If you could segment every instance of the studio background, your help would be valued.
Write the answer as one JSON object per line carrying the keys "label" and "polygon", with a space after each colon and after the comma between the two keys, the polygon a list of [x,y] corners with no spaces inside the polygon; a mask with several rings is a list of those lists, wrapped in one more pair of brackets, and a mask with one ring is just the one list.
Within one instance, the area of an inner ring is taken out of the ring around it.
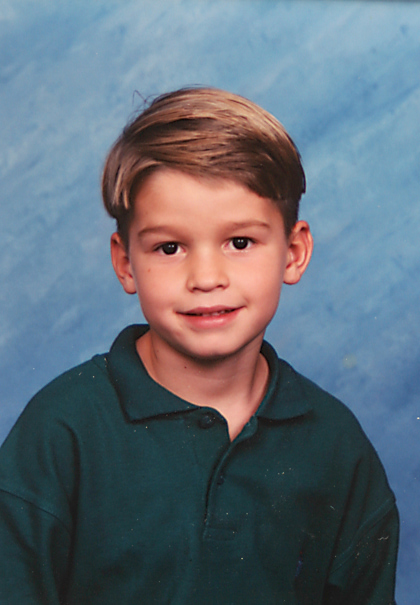
{"label": "studio background", "polygon": [[272,112],[287,128],[301,152],[309,186],[302,203],[301,217],[310,222],[315,240],[314,258],[300,285],[284,288],[280,308],[267,333],[267,340],[298,370],[344,401],[356,414],[381,457],[397,497],[402,523],[397,592],[399,604],[417,605],[420,562],[420,388],[419,255],[420,221],[419,187],[420,181],[420,4],[413,2],[364,2],[332,0],[45,0],[0,0],[0,438],[2,442],[29,398],[51,378],[98,352],[105,352],[122,327],[142,320],[137,300],[124,294],[113,273],[109,258],[109,236],[114,228],[101,206],[99,191],[100,172],[106,152],[126,122],[147,98],[182,86],[199,84],[221,87],[246,96]]}

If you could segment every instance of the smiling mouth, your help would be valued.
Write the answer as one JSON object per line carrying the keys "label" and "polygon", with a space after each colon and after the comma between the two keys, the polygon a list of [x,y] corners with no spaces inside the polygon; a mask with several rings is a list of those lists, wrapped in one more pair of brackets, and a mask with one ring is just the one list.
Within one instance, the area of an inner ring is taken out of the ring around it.
{"label": "smiling mouth", "polygon": [[233,309],[224,309],[212,311],[201,311],[199,310],[195,311],[195,310],[184,313],[188,316],[207,317],[215,317],[223,315],[229,314],[235,311],[237,309],[231,308]]}

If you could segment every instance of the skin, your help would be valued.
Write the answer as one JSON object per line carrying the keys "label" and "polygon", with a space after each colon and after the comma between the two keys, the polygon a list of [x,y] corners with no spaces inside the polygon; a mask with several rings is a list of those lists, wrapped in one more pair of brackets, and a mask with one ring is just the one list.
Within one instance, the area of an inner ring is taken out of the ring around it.
{"label": "skin", "polygon": [[141,308],[151,329],[137,341],[137,350],[150,376],[164,387],[182,398],[200,406],[212,407],[225,417],[231,439],[235,438],[258,407],[264,395],[268,380],[268,366],[260,350],[266,328],[276,311],[283,283],[294,284],[300,280],[310,260],[313,244],[308,224],[302,220],[297,222],[290,236],[286,239],[282,216],[276,205],[233,181],[196,178],[181,172],[163,168],[152,174],[136,194],[127,250],[117,232],[111,236],[111,253],[113,265],[118,278],[127,294],[138,294]]}

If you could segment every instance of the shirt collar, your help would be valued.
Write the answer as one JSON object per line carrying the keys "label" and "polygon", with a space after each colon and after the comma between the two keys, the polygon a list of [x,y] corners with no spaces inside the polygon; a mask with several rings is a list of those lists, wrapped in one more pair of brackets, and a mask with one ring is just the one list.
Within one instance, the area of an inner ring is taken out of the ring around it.
{"label": "shirt collar", "polygon": [[[178,397],[154,381],[148,374],[136,350],[136,340],[148,330],[148,325],[133,325],[124,329],[115,340],[107,357],[107,366],[111,381],[118,395],[121,405],[130,421],[141,421],[149,418],[197,410],[197,406]],[[256,413],[258,417],[274,420],[286,420],[303,415],[311,410],[311,406],[304,393],[298,375],[286,362],[279,360],[275,351],[268,343],[264,342],[261,350],[268,362],[270,370],[270,381],[265,397]]]}
{"label": "shirt collar", "polygon": [[258,417],[281,421],[290,419],[304,415],[312,410],[312,406],[304,388],[304,380],[288,363],[281,359],[279,359],[275,350],[268,342],[264,341],[261,350],[269,365],[270,379],[266,394],[261,404],[256,413]]}

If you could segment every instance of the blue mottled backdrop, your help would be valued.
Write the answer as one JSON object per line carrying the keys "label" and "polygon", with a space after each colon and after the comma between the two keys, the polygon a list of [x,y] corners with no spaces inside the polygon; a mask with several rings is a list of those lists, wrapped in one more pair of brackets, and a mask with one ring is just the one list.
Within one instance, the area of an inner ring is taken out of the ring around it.
{"label": "blue mottled backdrop", "polygon": [[122,326],[141,319],[137,301],[124,295],[111,269],[107,245],[112,226],[101,207],[99,191],[100,170],[106,151],[143,98],[186,85],[203,84],[226,88],[249,97],[276,115],[291,133],[303,155],[309,190],[302,203],[302,217],[311,222],[316,244],[313,262],[300,285],[285,289],[280,309],[268,332],[269,339],[294,366],[347,403],[357,415],[382,458],[399,503],[402,525],[397,597],[402,604],[417,605],[420,564],[420,323],[419,319],[420,269],[420,3],[392,2],[245,0],[61,0],[0,0],[0,279],[0,441],[4,438],[29,397],[56,374],[100,351],[106,350]]}

